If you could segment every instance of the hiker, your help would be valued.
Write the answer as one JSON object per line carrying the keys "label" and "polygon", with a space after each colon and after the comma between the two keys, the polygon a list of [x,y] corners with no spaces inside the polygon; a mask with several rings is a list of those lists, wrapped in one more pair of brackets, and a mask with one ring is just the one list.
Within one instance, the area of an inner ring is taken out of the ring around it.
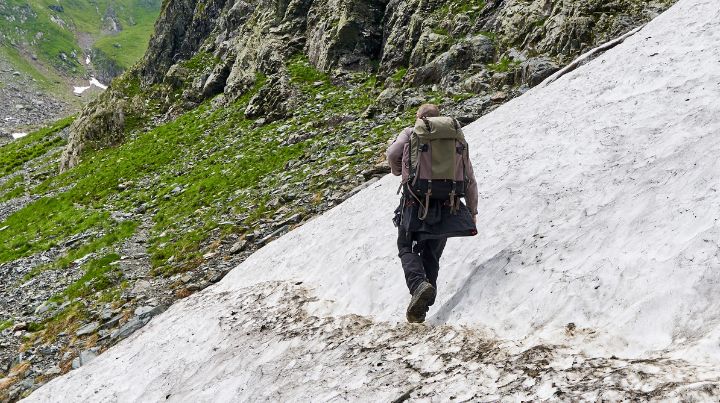
{"label": "hiker", "polygon": [[[440,116],[439,108],[432,104],[424,104],[417,110],[415,127],[405,128],[387,150],[387,158],[393,174],[401,177],[402,198],[393,220],[398,229],[397,245],[411,299],[405,315],[410,323],[424,323],[426,313],[435,301],[440,260],[448,237],[477,235],[476,223],[478,191],[465,139],[459,124],[454,118]],[[460,196],[465,198],[467,207],[460,200]]]}

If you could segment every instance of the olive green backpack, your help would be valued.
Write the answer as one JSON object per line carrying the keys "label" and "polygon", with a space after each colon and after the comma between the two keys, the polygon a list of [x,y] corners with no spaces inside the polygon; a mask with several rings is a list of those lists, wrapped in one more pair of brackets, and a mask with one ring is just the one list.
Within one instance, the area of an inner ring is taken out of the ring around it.
{"label": "olive green backpack", "polygon": [[446,200],[451,208],[456,209],[459,205],[458,198],[465,196],[467,177],[465,167],[465,162],[468,151],[467,143],[459,124],[453,117],[431,117],[418,120],[411,135],[409,151],[409,177],[406,183],[406,190],[422,204],[424,198],[424,206],[426,211],[430,200]]}

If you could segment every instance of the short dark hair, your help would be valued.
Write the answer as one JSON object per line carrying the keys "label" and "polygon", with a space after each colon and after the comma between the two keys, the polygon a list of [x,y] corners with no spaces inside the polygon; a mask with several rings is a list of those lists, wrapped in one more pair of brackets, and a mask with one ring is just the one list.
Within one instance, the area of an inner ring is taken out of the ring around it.
{"label": "short dark hair", "polygon": [[436,117],[440,116],[440,111],[437,105],[428,103],[429,104],[424,104],[419,107],[418,111],[418,115],[421,117]]}

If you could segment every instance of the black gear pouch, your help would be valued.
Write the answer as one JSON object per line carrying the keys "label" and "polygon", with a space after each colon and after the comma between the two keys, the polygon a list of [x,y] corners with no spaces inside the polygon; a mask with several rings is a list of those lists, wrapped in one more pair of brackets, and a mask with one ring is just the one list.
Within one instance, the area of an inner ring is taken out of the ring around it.
{"label": "black gear pouch", "polygon": [[401,225],[402,215],[402,201],[401,204],[395,209],[394,214],[392,221],[395,227],[399,227]]}

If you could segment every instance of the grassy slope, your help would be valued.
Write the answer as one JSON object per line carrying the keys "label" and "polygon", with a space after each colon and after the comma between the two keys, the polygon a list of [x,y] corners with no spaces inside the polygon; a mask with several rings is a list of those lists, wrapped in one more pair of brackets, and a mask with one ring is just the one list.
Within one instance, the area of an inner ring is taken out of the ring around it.
{"label": "grassy slope", "polygon": [[[132,212],[143,205],[154,222],[149,248],[156,275],[166,275],[193,269],[202,262],[202,255],[217,247],[217,242],[211,244],[208,240],[234,233],[245,235],[257,231],[263,223],[281,221],[296,214],[308,217],[332,192],[345,192],[365,180],[352,167],[370,167],[378,161],[386,139],[405,122],[394,120],[376,127],[372,121],[358,118],[376,96],[375,76],[355,76],[353,86],[334,86],[327,76],[311,68],[304,58],[295,58],[288,67],[300,97],[297,110],[287,119],[260,126],[243,116],[251,97],[266,80],[260,76],[255,89],[229,106],[213,109],[210,101],[170,122],[145,132],[136,132],[124,145],[91,153],[75,168],[61,175],[53,176],[31,189],[13,177],[0,187],[0,199],[27,192],[43,196],[11,215],[0,224],[0,262],[6,262],[53,248],[80,234],[89,235],[56,260],[36,269],[26,280],[42,270],[61,270],[79,258],[94,253],[94,258],[82,264],[85,275],[52,300],[58,302],[102,292],[98,301],[107,302],[118,296],[126,283],[113,264],[121,241],[134,235],[140,216],[119,223],[112,218],[111,211]],[[57,146],[53,136],[70,121],[62,121],[52,127],[28,136],[27,140],[2,147],[2,154],[17,156],[37,155],[36,149]],[[15,175],[18,165],[13,157],[0,165],[0,178]],[[314,137],[289,145],[285,142],[289,136],[315,131]],[[66,319],[67,309],[45,325],[52,330],[54,321]],[[292,196],[285,190],[300,189]]]}
{"label": "grassy slope", "polygon": [[32,133],[25,137],[2,146],[0,157],[0,177],[8,175],[19,169],[24,163],[43,155],[55,146],[61,146],[65,144],[65,140],[58,136],[54,136],[54,134],[70,125],[75,117],[69,117],[60,120],[49,126]]}
{"label": "grassy slope", "polygon": [[[69,0],[61,2],[64,12],[53,11],[47,6],[59,4],[53,0],[7,0],[6,4],[0,5],[0,31],[7,40],[0,42],[0,48],[5,48],[4,52],[17,56],[11,59],[22,70],[26,71],[33,69],[33,65],[17,58],[18,48],[23,50],[24,57],[31,53],[37,55],[38,61],[64,76],[82,76],[85,72],[84,61],[77,59],[82,59],[83,51],[78,43],[77,34],[88,35],[97,43],[95,46],[124,68],[128,68],[143,55],[155,21],[159,12],[160,5],[158,1],[136,0]],[[102,20],[108,7],[113,9],[123,30],[118,34],[109,35],[104,29]],[[39,73],[29,71],[34,77]],[[54,22],[58,17],[62,22]]]}
{"label": "grassy slope", "polygon": [[135,25],[124,24],[122,31],[115,35],[107,35],[100,38],[95,42],[94,47],[100,50],[111,59],[115,61],[124,69],[128,69],[138,60],[143,56],[147,47],[148,41],[158,15],[159,7],[152,8],[145,5],[130,6],[130,8],[133,12],[133,19]]}

